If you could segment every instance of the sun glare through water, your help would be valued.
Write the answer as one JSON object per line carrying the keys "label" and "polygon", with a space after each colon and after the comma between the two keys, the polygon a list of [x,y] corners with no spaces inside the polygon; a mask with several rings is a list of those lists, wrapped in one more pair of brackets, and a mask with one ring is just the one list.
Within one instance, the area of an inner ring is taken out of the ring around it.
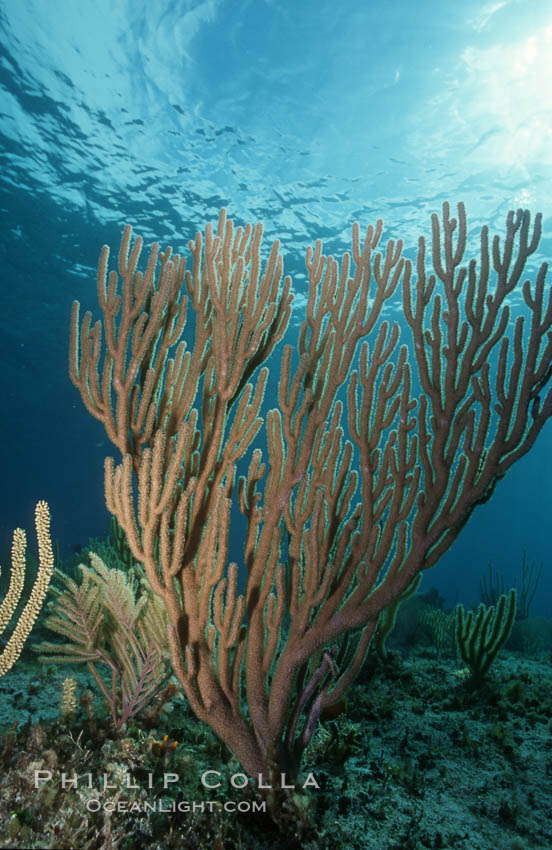
{"label": "sun glare through water", "polygon": [[514,164],[522,167],[530,162],[537,161],[542,164],[552,164],[552,62],[552,23],[520,42],[502,46],[495,45],[486,49],[467,48],[462,57],[471,84],[477,86],[479,96],[472,101],[473,116],[480,131],[477,147],[482,147],[484,151],[495,163],[507,166]]}

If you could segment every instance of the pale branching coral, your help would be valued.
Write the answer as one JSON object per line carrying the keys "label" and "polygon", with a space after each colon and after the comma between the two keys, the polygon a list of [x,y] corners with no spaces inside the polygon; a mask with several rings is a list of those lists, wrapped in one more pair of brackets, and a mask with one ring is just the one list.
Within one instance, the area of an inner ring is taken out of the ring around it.
{"label": "pale branching coral", "polygon": [[[50,535],[50,515],[47,503],[41,500],[35,507],[35,524],[38,542],[39,558],[38,573],[28,600],[5,647],[0,655],[0,676],[4,675],[14,664],[19,657],[43,604],[51,578],[54,565],[54,559]],[[13,615],[20,599],[24,584],[26,567],[26,536],[24,530],[16,528],[13,535],[12,552],[12,566],[9,587],[6,596],[0,606],[0,634],[3,634]]]}
{"label": "pale branching coral", "polygon": [[77,681],[72,677],[66,677],[63,681],[60,697],[60,716],[63,720],[67,721],[71,719],[76,711],[77,703],[76,697]]}

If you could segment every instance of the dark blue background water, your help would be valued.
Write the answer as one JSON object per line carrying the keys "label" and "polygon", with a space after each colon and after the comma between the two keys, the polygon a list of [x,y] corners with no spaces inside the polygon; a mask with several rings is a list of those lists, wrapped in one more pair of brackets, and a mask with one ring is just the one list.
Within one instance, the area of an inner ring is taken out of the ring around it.
{"label": "dark blue background water", "polygon": [[[552,257],[552,3],[535,0],[512,2],[323,2],[316,0],[169,2],[165,0],[3,0],[0,10],[1,369],[0,550],[5,565],[14,525],[32,526],[32,509],[38,498],[48,499],[63,554],[108,529],[103,499],[103,457],[113,452],[100,424],[90,419],[67,376],[68,318],[73,297],[97,314],[95,268],[102,243],[117,248],[123,223],[128,222],[149,241],[171,242],[177,251],[226,204],[237,219],[265,220],[268,239],[278,236],[297,293],[295,331],[303,302],[305,248],[320,236],[328,253],[349,249],[351,221],[365,225],[382,215],[388,236],[402,236],[410,253],[443,200],[467,202],[473,251],[482,222],[502,233],[506,211],[521,206],[545,213],[540,259]],[[522,552],[545,565],[535,612],[552,615],[552,422],[530,454],[499,485],[490,503],[479,508],[452,549],[425,580],[466,601],[477,599],[479,578],[490,561],[511,580],[521,571]]]}

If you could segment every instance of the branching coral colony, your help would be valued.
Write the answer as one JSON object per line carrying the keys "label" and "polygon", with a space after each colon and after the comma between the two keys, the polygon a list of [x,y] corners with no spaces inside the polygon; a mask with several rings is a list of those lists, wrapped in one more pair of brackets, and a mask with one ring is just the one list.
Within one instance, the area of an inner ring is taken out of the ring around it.
{"label": "branching coral colony", "polygon": [[[54,567],[54,558],[50,534],[50,517],[49,508],[46,502],[38,501],[35,511],[35,525],[38,543],[39,559],[38,571],[29,597],[15,624],[11,635],[0,655],[0,676],[4,675],[16,662],[30,633],[43,604],[50,582]],[[8,591],[0,606],[0,635],[2,635],[8,626],[20,600],[24,585],[26,569],[26,535],[24,530],[16,528],[13,535],[12,552],[12,564]]]}
{"label": "branching coral colony", "polygon": [[[262,224],[237,227],[222,209],[216,232],[210,225],[190,243],[191,270],[180,255],[153,246],[144,272],[137,269],[143,241],[125,228],[116,271],[108,271],[109,248],[102,249],[97,278],[104,327],[74,305],[71,324],[70,375],[90,413],[101,421],[123,460],[105,459],[106,505],[125,531],[131,550],[167,609],[172,663],[193,710],[229,745],[250,775],[277,769],[294,775],[322,710],[340,699],[359,671],[382,612],[449,548],[477,505],[489,499],[499,478],[530,448],[552,412],[552,304],[543,263],[533,283],[520,281],[527,259],[538,249],[542,218],[520,210],[508,214],[504,241],[481,230],[479,262],[463,263],[467,239],[466,214],[460,203],[456,220],[445,203],[442,218],[432,215],[431,274],[426,269],[426,240],[420,237],[415,268],[402,254],[402,243],[391,240],[381,249],[382,221],[368,228],[363,240],[357,223],[353,226],[352,251],[339,261],[322,253],[321,242],[307,252],[308,302],[296,345],[286,344],[282,354],[277,407],[260,416],[268,374],[264,364],[286,332],[291,312],[290,278],[284,279],[278,241],[273,244],[264,267],[261,262]],[[231,507],[235,499],[246,519],[243,593],[237,563],[227,564]],[[410,342],[399,345],[399,324],[382,319],[386,305],[400,287]],[[520,286],[525,306],[514,320],[508,298]],[[188,307],[195,312],[191,349],[183,340]],[[254,441],[265,425],[269,461],[265,464]],[[249,468],[235,483],[236,465],[248,458]]]}

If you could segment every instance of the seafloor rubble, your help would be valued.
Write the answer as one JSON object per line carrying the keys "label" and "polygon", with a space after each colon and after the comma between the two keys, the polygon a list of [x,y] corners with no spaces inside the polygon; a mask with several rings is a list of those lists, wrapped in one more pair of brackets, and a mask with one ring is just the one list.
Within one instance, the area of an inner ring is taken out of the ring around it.
{"label": "seafloor rubble", "polygon": [[[262,790],[249,783],[244,789],[239,765],[211,731],[196,720],[178,693],[167,692],[164,705],[155,705],[117,735],[86,674],[70,671],[77,681],[76,706],[66,719],[59,716],[59,692],[67,670],[26,661],[0,681],[0,716],[5,720],[1,743],[0,837],[5,848],[95,848],[198,848],[265,850],[282,846],[357,850],[416,850],[420,848],[458,848],[462,850],[543,850],[552,846],[552,667],[550,653],[502,652],[484,686],[474,690],[453,656],[421,645],[404,657],[393,651],[385,665],[373,659],[337,715],[323,720],[306,755],[302,778],[312,772],[320,788]],[[211,789],[200,780],[205,770],[215,771],[207,776]],[[76,773],[79,779],[76,789],[69,781]],[[35,789],[35,772],[44,779]]]}

